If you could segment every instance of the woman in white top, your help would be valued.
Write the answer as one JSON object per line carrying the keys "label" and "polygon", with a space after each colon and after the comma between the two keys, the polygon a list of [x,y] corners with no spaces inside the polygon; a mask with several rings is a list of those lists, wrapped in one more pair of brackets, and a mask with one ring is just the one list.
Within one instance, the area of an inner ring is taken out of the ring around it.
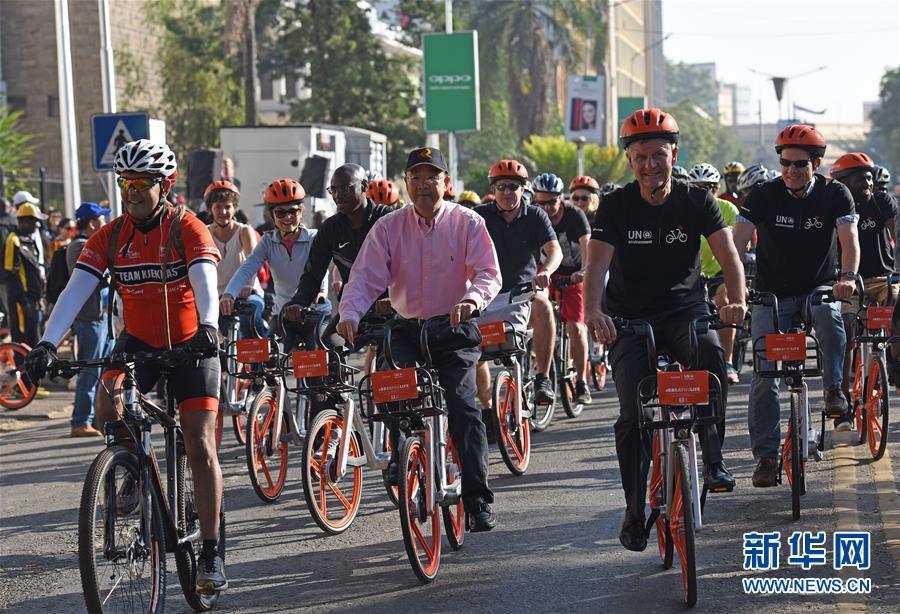
{"label": "woman in white top", "polygon": [[[212,182],[204,192],[204,200],[214,222],[208,227],[221,256],[217,271],[219,297],[223,295],[230,280],[258,243],[256,232],[250,225],[240,223],[234,218],[239,206],[239,190],[234,184],[226,180]],[[253,305],[256,309],[252,316],[241,314],[240,319],[241,337],[246,338],[266,336],[268,328],[262,316],[264,309],[263,293],[256,276],[239,292],[238,297]]]}

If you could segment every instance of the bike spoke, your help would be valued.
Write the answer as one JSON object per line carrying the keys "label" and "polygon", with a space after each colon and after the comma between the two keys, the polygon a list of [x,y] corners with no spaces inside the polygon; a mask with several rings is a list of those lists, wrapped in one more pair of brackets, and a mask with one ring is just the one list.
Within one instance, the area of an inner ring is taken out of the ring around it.
{"label": "bike spoke", "polygon": [[329,487],[335,495],[345,508],[348,512],[352,506],[351,502],[347,500],[347,499],[341,490],[337,486],[330,482],[327,482]]}
{"label": "bike spoke", "polygon": [[430,561],[435,557],[433,552],[419,528],[418,523],[413,520],[410,524],[413,531],[416,537],[416,540],[425,552],[426,558]]}

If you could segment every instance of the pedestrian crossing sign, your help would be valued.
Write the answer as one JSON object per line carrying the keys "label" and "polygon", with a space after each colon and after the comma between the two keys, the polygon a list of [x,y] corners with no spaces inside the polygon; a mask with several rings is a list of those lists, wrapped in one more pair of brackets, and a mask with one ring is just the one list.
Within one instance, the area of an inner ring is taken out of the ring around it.
{"label": "pedestrian crossing sign", "polygon": [[119,113],[115,114],[94,114],[91,119],[92,125],[92,158],[95,171],[112,171],[115,155],[120,147],[126,143],[140,139],[146,139],[150,137],[150,122],[148,113]]}

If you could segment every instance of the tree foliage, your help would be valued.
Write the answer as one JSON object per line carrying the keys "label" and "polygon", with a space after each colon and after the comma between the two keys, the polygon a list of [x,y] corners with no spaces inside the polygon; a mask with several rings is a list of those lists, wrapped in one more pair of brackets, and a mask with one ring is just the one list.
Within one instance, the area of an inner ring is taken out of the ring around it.
{"label": "tree foliage", "polygon": [[871,116],[873,125],[872,136],[877,148],[875,153],[877,163],[890,167],[895,177],[900,171],[900,112],[900,67],[895,67],[886,71],[881,80],[879,93],[880,107],[872,112]]}
{"label": "tree foliage", "polygon": [[690,100],[685,100],[668,109],[676,119],[680,130],[678,164],[687,168],[698,163],[707,162],[721,169],[725,164],[732,160],[748,159],[749,155],[733,128],[723,126],[700,109]]}
{"label": "tree foliage", "polygon": [[[533,135],[523,143],[524,162],[529,166],[532,173],[551,172],[560,176],[567,183],[577,175],[577,144],[565,141],[564,136],[545,136]],[[621,183],[630,179],[631,175],[623,150],[617,147],[602,147],[587,143],[584,147],[584,173],[595,178],[602,184],[609,181]]]}
{"label": "tree foliage", "polygon": [[689,99],[709,114],[715,116],[717,112],[718,85],[710,72],[697,66],[679,62],[673,62],[667,59],[666,92],[667,102],[670,107]]}
{"label": "tree foliage", "polygon": [[9,194],[22,189],[30,188],[26,178],[30,171],[29,164],[34,148],[32,142],[33,136],[23,131],[19,123],[22,113],[18,111],[12,111],[4,104],[0,109],[0,161],[6,181],[6,189]]}

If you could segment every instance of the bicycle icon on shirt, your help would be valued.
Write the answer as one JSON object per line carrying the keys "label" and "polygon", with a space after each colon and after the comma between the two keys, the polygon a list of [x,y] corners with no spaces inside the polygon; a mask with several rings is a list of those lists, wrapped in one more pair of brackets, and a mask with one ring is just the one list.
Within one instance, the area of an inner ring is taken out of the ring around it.
{"label": "bicycle icon on shirt", "polygon": [[687,235],[680,228],[676,228],[669,231],[665,239],[667,244],[671,244],[677,241],[682,243],[686,243],[687,239]]}
{"label": "bicycle icon on shirt", "polygon": [[866,218],[863,222],[860,223],[859,228],[861,230],[867,230],[872,229],[876,227],[876,223],[874,219],[870,218]]}
{"label": "bicycle icon on shirt", "polygon": [[813,218],[807,219],[804,225],[804,229],[808,230],[812,228],[821,229],[823,225],[822,221],[817,217]]}

